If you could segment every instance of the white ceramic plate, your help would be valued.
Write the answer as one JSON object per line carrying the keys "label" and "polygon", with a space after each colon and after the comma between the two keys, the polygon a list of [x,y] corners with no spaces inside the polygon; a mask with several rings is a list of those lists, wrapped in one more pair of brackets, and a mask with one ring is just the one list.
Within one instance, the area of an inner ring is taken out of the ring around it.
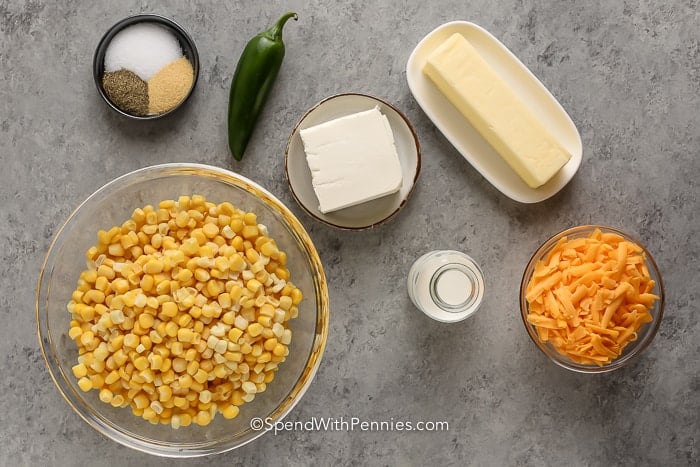
{"label": "white ceramic plate", "polygon": [[[313,217],[336,228],[359,230],[376,226],[392,217],[403,207],[411,193],[420,171],[421,159],[419,142],[413,127],[404,115],[390,104],[378,98],[364,94],[349,93],[331,96],[318,103],[308,110],[294,127],[287,144],[285,156],[285,169],[291,192],[301,207]],[[371,109],[376,106],[387,117],[393,133],[396,147],[402,169],[403,181],[402,187],[398,192],[378,199],[325,214],[318,209],[319,203],[312,186],[312,180],[299,131],[306,128],[343,116]]]}
{"label": "white ceramic plate", "polygon": [[[456,21],[441,25],[430,33],[416,46],[407,63],[407,78],[412,94],[429,118],[458,151],[492,184],[505,195],[519,202],[526,203],[540,202],[554,195],[568,183],[577,171],[582,159],[582,145],[580,136],[572,120],[559,103],[536,77],[499,41],[486,30],[475,24],[463,21]],[[482,137],[424,74],[422,70],[427,58],[434,49],[454,33],[462,34],[477,50],[486,61],[516,93],[560,143],[572,156],[568,163],[546,184],[536,189],[530,188]]]}

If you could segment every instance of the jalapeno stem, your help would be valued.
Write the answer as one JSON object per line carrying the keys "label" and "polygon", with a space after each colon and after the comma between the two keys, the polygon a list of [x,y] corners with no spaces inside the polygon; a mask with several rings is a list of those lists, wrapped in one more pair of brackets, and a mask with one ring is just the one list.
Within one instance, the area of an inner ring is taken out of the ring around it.
{"label": "jalapeno stem", "polygon": [[292,17],[295,21],[298,20],[298,15],[294,12],[287,12],[271,27],[266,31],[266,35],[271,39],[277,41],[282,39],[283,28],[287,21]]}

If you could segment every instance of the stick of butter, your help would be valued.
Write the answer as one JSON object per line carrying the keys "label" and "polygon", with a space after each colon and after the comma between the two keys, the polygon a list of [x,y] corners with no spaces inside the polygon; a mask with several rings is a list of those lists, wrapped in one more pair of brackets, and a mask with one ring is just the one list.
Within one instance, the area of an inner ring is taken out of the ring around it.
{"label": "stick of butter", "polygon": [[376,108],[349,115],[300,130],[300,134],[306,155],[306,159],[312,175],[312,184],[319,202],[319,209],[323,214],[355,205],[394,193],[402,187],[402,172],[390,125],[386,117]]}
{"label": "stick of butter", "polygon": [[533,189],[546,183],[567,163],[571,156],[559,143],[510,88],[485,61],[471,44],[461,34],[455,33],[433,51],[428,58],[423,71],[447,98],[523,180]]}

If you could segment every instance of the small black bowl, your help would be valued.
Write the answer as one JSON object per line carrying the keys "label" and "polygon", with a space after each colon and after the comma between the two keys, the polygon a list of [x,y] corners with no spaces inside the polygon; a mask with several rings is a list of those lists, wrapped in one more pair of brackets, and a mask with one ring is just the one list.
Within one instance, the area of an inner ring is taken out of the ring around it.
{"label": "small black bowl", "polygon": [[[177,23],[163,16],[152,14],[143,14],[125,18],[114,25],[103,35],[95,51],[93,63],[93,77],[99,93],[107,104],[118,113],[134,120],[154,120],[171,114],[184,105],[189,99],[197,83],[199,71],[199,58],[197,49],[191,36]],[[182,47],[183,54],[192,64],[194,76],[190,91],[180,104],[168,111],[160,114],[141,116],[131,114],[121,109],[110,100],[104,89],[102,81],[104,70],[104,60],[106,51],[113,37],[122,30],[132,25],[144,22],[155,23],[165,27],[173,33]]]}

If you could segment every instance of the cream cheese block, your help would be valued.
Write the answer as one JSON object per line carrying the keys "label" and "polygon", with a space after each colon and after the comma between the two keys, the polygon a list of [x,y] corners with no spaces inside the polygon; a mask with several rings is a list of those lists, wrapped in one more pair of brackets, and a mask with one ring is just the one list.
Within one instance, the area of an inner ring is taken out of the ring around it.
{"label": "cream cheese block", "polygon": [[567,163],[571,156],[559,143],[515,93],[498,75],[480,55],[476,49],[461,34],[455,33],[430,54],[424,67],[423,72],[521,178],[531,188],[540,187],[548,181]]}
{"label": "cream cheese block", "polygon": [[382,197],[398,191],[402,185],[402,172],[390,125],[386,117],[376,108],[349,115],[300,130],[306,158],[312,177],[312,185],[319,202],[319,210],[324,214]]}

